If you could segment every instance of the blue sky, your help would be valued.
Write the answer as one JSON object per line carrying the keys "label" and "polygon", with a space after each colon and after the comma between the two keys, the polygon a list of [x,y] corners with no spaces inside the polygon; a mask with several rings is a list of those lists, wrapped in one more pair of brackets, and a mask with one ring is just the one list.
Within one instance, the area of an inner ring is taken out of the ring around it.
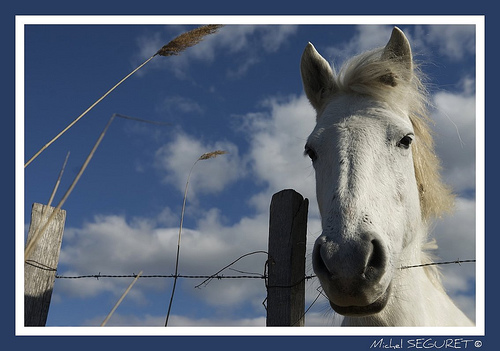
{"label": "blue sky", "polygon": [[[406,33],[425,73],[429,76],[438,153],[442,159],[444,177],[458,195],[455,214],[436,222],[432,231],[439,244],[438,254],[443,261],[476,258],[476,102],[475,29],[473,25],[408,25],[397,23],[380,25],[228,25],[177,57],[156,57],[98,105],[26,168],[24,194],[25,231],[28,227],[32,202],[47,202],[67,152],[71,152],[55,204],[69,186],[109,118],[115,113],[169,124],[165,127],[116,118],[83,176],[65,205],[67,217],[58,275],[131,274],[142,270],[144,275],[173,273],[179,221],[185,184],[191,166],[201,154],[219,149],[229,152],[214,159],[198,162],[191,176],[181,248],[180,274],[210,275],[243,254],[267,248],[269,202],[273,193],[291,187],[310,199],[308,238],[308,255],[321,229],[314,191],[314,174],[309,160],[302,155],[305,140],[314,126],[314,113],[303,94],[299,71],[300,54],[309,40],[326,59],[338,67],[348,57],[386,43],[395,24]],[[123,77],[177,35],[198,25],[25,25],[25,81],[24,162]],[[265,285],[260,279],[216,280],[198,290],[193,287],[202,281],[181,278],[178,284],[170,320],[171,326],[265,326]],[[99,326],[132,279],[97,279],[56,280],[47,326]],[[173,279],[140,279],[108,322],[110,326],[163,326]],[[458,305],[475,320],[475,264],[443,266],[444,284]],[[329,311],[327,300],[321,297],[306,316],[306,326],[326,326],[339,323],[340,318]],[[266,255],[252,255],[232,267],[243,272],[262,272]],[[317,296],[317,280],[307,282],[306,306]],[[308,258],[308,274],[313,272]]]}

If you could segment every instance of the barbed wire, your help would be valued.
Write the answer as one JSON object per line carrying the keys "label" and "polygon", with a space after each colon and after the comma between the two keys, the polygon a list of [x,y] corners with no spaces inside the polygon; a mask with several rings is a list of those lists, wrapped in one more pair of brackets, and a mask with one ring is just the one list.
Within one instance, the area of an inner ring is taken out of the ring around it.
{"label": "barbed wire", "polygon": [[[153,275],[141,275],[140,278],[176,278],[199,279],[258,279],[264,279],[267,277],[260,275],[259,276],[253,275],[190,275],[176,274],[164,275],[157,274]],[[135,278],[137,274],[113,275],[107,274],[103,274],[99,273],[99,274],[86,275],[72,276],[56,275],[55,278],[60,279],[72,279],[95,278],[98,280],[100,278]]]}
{"label": "barbed wire", "polygon": [[435,262],[423,264],[416,265],[404,266],[400,267],[401,270],[405,269],[423,267],[437,265],[456,264],[462,265],[460,264],[463,263],[475,263],[476,261],[475,259],[467,260],[461,260],[460,259],[453,261],[439,262]]}
{"label": "barbed wire", "polygon": [[[174,278],[199,279],[204,279],[206,280],[195,287],[198,288],[202,285],[208,285],[209,282],[205,281],[216,279],[218,280],[227,279],[259,279],[266,280],[269,278],[268,275],[253,273],[250,275],[225,275],[221,274],[213,275],[186,275],[180,274],[176,275],[172,274],[168,275],[162,275],[158,274],[152,275],[142,275],[138,278]],[[132,273],[134,274],[114,275],[97,273],[99,274],[70,276],[58,275],[55,276],[56,279],[77,279],[94,278],[98,280],[101,278],[136,278],[138,274]],[[265,285],[269,288],[289,288],[294,286],[304,280],[308,280],[312,279],[316,277],[316,275],[306,275],[302,280],[297,283],[292,285],[282,286],[273,286]]]}
{"label": "barbed wire", "polygon": [[[212,279],[214,279],[212,276],[217,276],[224,270],[230,267],[237,262],[245,257],[256,254],[264,254],[268,255],[268,252],[263,250],[258,250],[242,255],[232,262],[225,266],[215,273],[210,277],[206,278],[203,282],[197,285],[196,288],[198,288],[202,285],[206,286],[207,285],[209,284]],[[265,279],[263,276],[267,276],[265,271],[263,275],[257,274],[252,275],[251,277]]]}
{"label": "barbed wire", "polygon": [[[215,279],[219,280],[224,279],[268,279],[268,274],[253,273],[249,273],[245,275],[230,275],[218,274],[223,270],[233,264],[240,259],[248,255],[246,254],[222,269],[215,274],[209,275],[192,275],[174,274],[164,275],[160,274],[148,275],[141,275],[141,278],[174,278],[199,279],[206,279],[205,281],[196,286],[197,287],[208,284],[210,280]],[[119,275],[115,274],[101,274],[100,272],[97,274],[69,276],[55,274],[55,279],[73,279],[96,278],[97,280],[100,278],[134,278],[138,275],[134,274],[136,273]],[[434,262],[425,264],[402,266],[399,268],[400,270],[412,268],[416,268],[437,265],[457,264],[461,265],[463,263],[475,263],[476,259],[463,260],[457,259],[459,260],[440,262]],[[32,260],[27,260],[25,263],[39,269],[56,272],[58,270]],[[303,279],[308,280],[316,277],[316,275],[306,275]]]}
{"label": "barbed wire", "polygon": [[[250,255],[262,253],[267,254],[267,251],[255,251],[243,255],[222,268],[214,274],[206,275],[162,274],[142,275],[141,273],[123,274],[119,275],[115,274],[101,274],[81,275],[68,276],[55,274],[55,278],[60,279],[77,279],[94,278],[98,280],[101,278],[133,278],[137,279],[142,278],[170,278],[201,279],[205,279],[194,288],[199,288],[202,286],[206,286],[214,279],[220,280],[225,279],[258,279],[265,280],[266,291],[270,288],[291,288],[305,281],[316,278],[316,275],[306,275],[295,284],[284,286],[270,286],[268,283],[268,265],[269,259],[265,261],[263,274],[259,273],[243,272],[230,267],[241,259]],[[462,260],[458,259],[454,261],[434,262],[424,264],[404,266],[400,267],[400,270],[412,268],[416,268],[437,265],[457,264],[466,263],[475,263],[477,260]],[[317,289],[318,294],[305,310],[302,315],[293,325],[298,325],[302,319],[316,303],[320,296],[325,296],[320,285]],[[27,260],[25,263],[42,270],[52,271],[57,272],[57,270],[48,266],[32,260]],[[233,275],[225,275],[220,273],[226,269],[230,269],[237,272],[247,274]],[[267,296],[262,303],[267,312],[266,300],[267,302]]]}

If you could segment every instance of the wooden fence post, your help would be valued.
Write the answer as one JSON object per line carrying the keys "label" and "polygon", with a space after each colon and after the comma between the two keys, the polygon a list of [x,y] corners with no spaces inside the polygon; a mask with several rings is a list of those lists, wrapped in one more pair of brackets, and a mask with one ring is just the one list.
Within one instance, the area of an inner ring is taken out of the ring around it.
{"label": "wooden fence post", "polygon": [[[59,257],[63,234],[66,215],[66,211],[60,209],[44,232],[42,233],[29,257],[25,260],[24,269],[25,318],[25,326],[45,326],[47,318]],[[35,234],[35,232],[41,228],[55,209],[52,207],[36,203],[32,207],[31,221],[27,240],[27,244]]]}
{"label": "wooden fence post", "polygon": [[305,296],[305,259],[307,228],[308,200],[294,190],[287,189],[274,194],[270,206],[269,240],[268,247],[267,315],[266,326],[304,326]]}

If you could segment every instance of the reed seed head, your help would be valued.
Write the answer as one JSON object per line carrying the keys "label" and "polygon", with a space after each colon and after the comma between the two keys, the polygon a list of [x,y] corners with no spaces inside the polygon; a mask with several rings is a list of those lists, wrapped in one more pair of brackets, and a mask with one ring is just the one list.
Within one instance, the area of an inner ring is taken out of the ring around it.
{"label": "reed seed head", "polygon": [[166,56],[179,55],[183,51],[188,48],[197,44],[202,41],[205,36],[215,33],[222,25],[205,25],[184,33],[180,35],[161,48],[156,54],[162,56]]}
{"label": "reed seed head", "polygon": [[215,151],[209,152],[204,154],[200,156],[198,160],[205,160],[209,159],[214,158],[220,155],[226,154],[229,152],[221,150],[217,150]]}

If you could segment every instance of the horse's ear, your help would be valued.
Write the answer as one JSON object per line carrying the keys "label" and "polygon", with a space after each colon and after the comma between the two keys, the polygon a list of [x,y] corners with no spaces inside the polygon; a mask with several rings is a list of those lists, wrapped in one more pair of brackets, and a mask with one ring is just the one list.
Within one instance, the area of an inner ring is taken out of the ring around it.
{"label": "horse's ear", "polygon": [[312,106],[318,111],[322,108],[326,98],[335,91],[335,84],[332,70],[328,62],[319,54],[311,43],[308,43],[302,55],[301,62],[301,73],[304,90]]}
{"label": "horse's ear", "polygon": [[413,71],[413,61],[411,47],[409,42],[405,35],[398,27],[394,27],[389,41],[385,47],[382,56],[383,59],[393,60],[398,62],[403,65],[403,69],[406,71],[405,78],[410,79],[412,75]]}

